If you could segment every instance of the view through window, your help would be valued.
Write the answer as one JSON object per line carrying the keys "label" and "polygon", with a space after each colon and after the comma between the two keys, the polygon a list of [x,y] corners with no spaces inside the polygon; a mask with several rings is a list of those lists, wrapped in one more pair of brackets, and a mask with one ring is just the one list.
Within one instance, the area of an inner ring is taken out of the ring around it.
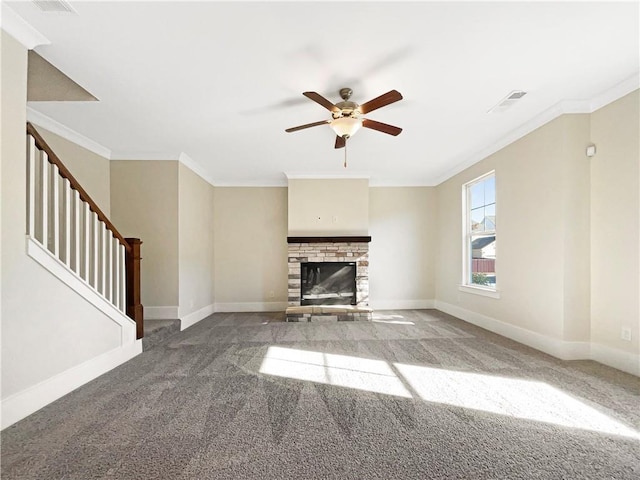
{"label": "view through window", "polygon": [[496,289],[496,202],[495,175],[493,171],[463,186],[464,187],[465,199],[465,220],[464,285],[478,286],[492,289]]}

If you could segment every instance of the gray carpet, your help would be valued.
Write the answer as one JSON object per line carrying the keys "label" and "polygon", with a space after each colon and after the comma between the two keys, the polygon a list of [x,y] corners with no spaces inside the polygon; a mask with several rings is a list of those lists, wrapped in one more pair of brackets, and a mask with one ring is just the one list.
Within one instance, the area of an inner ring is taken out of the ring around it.
{"label": "gray carpet", "polygon": [[161,320],[156,319],[152,320],[144,320],[144,336],[142,340],[143,352],[155,346],[164,343],[167,339],[180,331],[180,320],[163,319]]}
{"label": "gray carpet", "polygon": [[640,479],[640,379],[592,362],[562,362],[434,310],[376,312],[374,322],[310,323],[282,323],[282,314],[217,314],[173,336],[124,365],[95,380],[2,432],[2,479],[8,479],[468,479]]}

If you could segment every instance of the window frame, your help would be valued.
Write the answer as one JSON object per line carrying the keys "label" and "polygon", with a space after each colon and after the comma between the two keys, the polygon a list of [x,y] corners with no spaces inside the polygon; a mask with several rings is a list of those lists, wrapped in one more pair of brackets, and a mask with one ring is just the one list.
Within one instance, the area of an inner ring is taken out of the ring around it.
{"label": "window frame", "polygon": [[[472,237],[486,233],[495,235],[497,243],[497,224],[492,230],[481,232],[473,232],[471,228],[472,211],[471,206],[471,188],[475,185],[492,177],[496,180],[495,169],[488,172],[467,182],[462,185],[462,280],[459,286],[459,290],[463,292],[494,298],[500,298],[497,279],[498,261],[498,250],[496,242],[495,266],[496,272],[496,281],[495,286],[489,286],[479,285],[471,283],[472,257]],[[496,223],[497,219],[498,208],[497,189],[494,189],[494,199]]]}

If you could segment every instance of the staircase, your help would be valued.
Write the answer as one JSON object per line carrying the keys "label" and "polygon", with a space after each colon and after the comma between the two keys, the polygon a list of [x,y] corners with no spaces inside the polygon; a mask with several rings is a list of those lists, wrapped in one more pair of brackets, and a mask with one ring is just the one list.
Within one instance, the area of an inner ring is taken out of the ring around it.
{"label": "staircase", "polygon": [[142,242],[136,238],[124,238],[61,161],[38,132],[31,124],[27,124],[27,216],[27,248],[29,255],[110,317],[119,323],[134,321],[137,340],[144,336],[143,309],[140,299],[140,249]]}

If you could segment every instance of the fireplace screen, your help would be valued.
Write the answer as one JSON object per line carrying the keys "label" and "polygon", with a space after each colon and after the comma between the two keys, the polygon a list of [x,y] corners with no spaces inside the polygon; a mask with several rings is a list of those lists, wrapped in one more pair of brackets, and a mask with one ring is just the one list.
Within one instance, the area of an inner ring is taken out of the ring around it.
{"label": "fireplace screen", "polygon": [[356,262],[310,262],[301,264],[301,305],[356,305]]}

